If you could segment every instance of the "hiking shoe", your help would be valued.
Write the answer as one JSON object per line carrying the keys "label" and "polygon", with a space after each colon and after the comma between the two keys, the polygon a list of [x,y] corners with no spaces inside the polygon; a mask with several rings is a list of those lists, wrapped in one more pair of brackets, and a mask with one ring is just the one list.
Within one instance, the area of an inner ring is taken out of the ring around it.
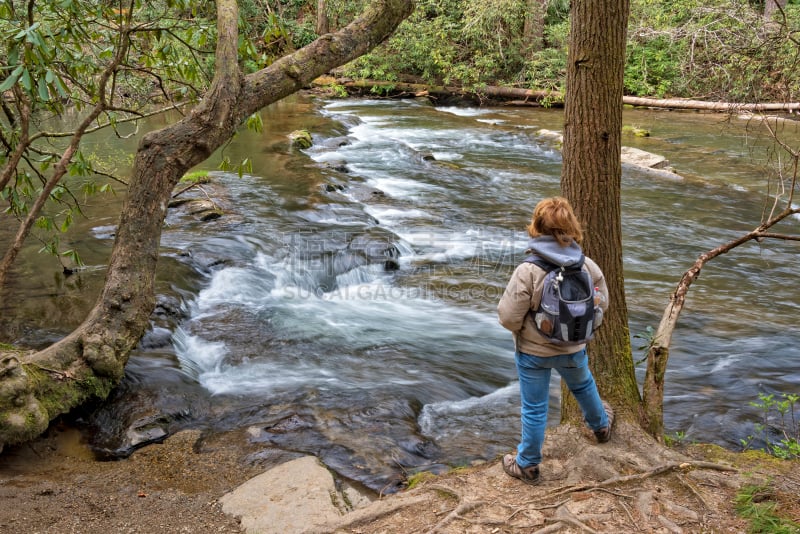
{"label": "hiking shoe", "polygon": [[518,465],[514,454],[506,454],[502,460],[503,471],[510,476],[519,479],[525,483],[531,485],[537,485],[540,481],[540,474],[538,465],[531,466],[523,468]]}
{"label": "hiking shoe", "polygon": [[608,421],[608,425],[605,427],[598,430],[594,431],[596,438],[599,443],[605,443],[609,441],[611,437],[612,431],[612,427],[614,419],[614,411],[610,404],[606,401],[602,401],[605,410],[607,415]]}

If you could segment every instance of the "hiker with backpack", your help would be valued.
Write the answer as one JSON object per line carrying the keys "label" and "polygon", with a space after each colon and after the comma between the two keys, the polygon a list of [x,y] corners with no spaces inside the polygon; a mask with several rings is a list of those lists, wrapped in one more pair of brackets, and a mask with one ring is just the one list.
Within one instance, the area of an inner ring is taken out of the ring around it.
{"label": "hiker with backpack", "polygon": [[601,443],[610,440],[613,412],[609,404],[601,400],[589,366],[585,346],[602,320],[602,315],[608,304],[608,291],[604,275],[596,263],[583,255],[580,244],[584,232],[569,202],[564,197],[551,197],[538,202],[527,230],[531,238],[526,253],[528,257],[515,269],[498,305],[498,315],[501,325],[513,333],[515,345],[515,358],[520,382],[522,433],[516,454],[506,454],[502,461],[504,472],[529,484],[537,484],[540,479],[539,467],[547,420],[551,371],[555,369],[577,400],[587,424]]}

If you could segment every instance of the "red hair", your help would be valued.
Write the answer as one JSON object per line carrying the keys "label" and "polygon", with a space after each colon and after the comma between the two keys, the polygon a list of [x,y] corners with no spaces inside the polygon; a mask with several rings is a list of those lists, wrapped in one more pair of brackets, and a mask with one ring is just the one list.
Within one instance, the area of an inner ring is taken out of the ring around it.
{"label": "red hair", "polygon": [[574,213],[573,209],[567,199],[563,197],[552,197],[541,200],[535,207],[530,224],[526,227],[531,237],[552,236],[562,246],[569,246],[573,240],[581,244],[583,233],[581,225]]}

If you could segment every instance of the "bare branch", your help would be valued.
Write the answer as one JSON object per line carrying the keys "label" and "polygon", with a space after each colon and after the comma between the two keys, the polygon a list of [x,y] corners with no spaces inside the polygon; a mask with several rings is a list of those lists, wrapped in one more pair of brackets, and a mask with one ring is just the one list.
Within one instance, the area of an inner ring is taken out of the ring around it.
{"label": "bare branch", "polygon": [[783,234],[771,233],[764,232],[762,233],[758,233],[756,239],[759,240],[763,238],[777,239],[781,240],[792,241],[800,241],[800,236],[795,236]]}

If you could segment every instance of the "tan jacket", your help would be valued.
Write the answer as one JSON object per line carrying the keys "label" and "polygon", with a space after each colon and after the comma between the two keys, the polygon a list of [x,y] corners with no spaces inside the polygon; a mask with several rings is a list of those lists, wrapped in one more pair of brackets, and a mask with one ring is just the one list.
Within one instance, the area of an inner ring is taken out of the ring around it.
{"label": "tan jacket", "polygon": [[[546,272],[540,267],[532,263],[524,262],[515,269],[498,305],[498,315],[500,324],[513,333],[516,350],[528,354],[544,357],[574,353],[585,347],[585,343],[572,345],[558,345],[548,342],[537,330],[533,321],[533,314],[528,312],[538,308]],[[604,313],[608,306],[608,290],[604,275],[596,263],[588,257],[585,260],[585,266],[603,297],[600,306]]]}

